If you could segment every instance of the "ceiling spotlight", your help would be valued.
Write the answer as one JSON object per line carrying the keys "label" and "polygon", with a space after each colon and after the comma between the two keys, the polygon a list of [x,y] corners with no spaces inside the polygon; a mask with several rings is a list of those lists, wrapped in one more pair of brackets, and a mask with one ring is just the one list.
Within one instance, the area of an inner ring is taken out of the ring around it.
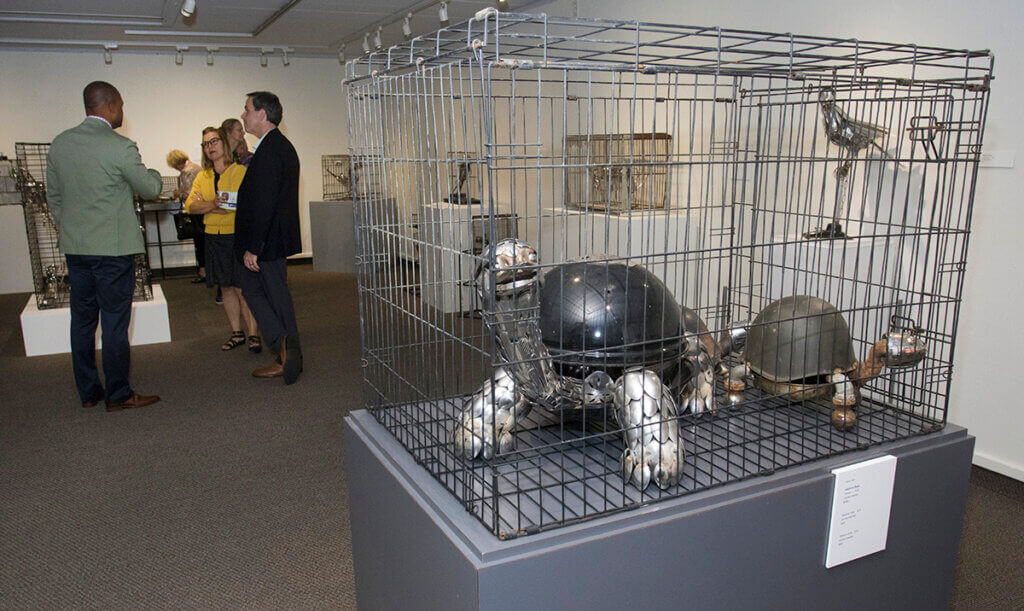
{"label": "ceiling spotlight", "polygon": [[196,0],[185,0],[182,4],[180,11],[182,16],[186,18],[190,17],[194,14],[196,6]]}
{"label": "ceiling spotlight", "polygon": [[508,0],[496,0],[496,6],[498,11],[503,12],[509,12],[510,8]]}
{"label": "ceiling spotlight", "polygon": [[183,53],[188,50],[189,46],[176,46],[175,63],[177,65],[183,65]]}
{"label": "ceiling spotlight", "polygon": [[104,44],[104,60],[105,64],[112,64],[112,51],[117,49],[119,45],[113,44]]}
{"label": "ceiling spotlight", "polygon": [[288,54],[289,49],[287,48],[282,48],[282,61],[284,66],[286,66],[290,65],[290,60]]}
{"label": "ceiling spotlight", "polygon": [[362,48],[364,53],[366,54],[370,53],[369,38],[369,34],[368,32],[364,34],[364,38],[362,44]]}
{"label": "ceiling spotlight", "polygon": [[344,46],[339,51],[338,53],[338,57],[339,63],[344,64],[346,59]]}
{"label": "ceiling spotlight", "polygon": [[438,14],[441,27],[448,27],[450,24],[447,7],[447,1],[443,0],[439,3],[439,9]]}
{"label": "ceiling spotlight", "polygon": [[410,20],[412,16],[412,13],[408,13],[405,17],[403,21],[402,28],[402,33],[406,40],[410,39],[412,35]]}
{"label": "ceiling spotlight", "polygon": [[382,49],[381,30],[382,30],[381,26],[378,26],[374,33],[373,44],[375,49]]}
{"label": "ceiling spotlight", "polygon": [[214,63],[214,59],[213,52],[220,49],[217,47],[207,47],[206,64],[211,67]]}
{"label": "ceiling spotlight", "polygon": [[261,51],[259,61],[261,67],[267,67],[268,63],[268,59],[265,53]]}

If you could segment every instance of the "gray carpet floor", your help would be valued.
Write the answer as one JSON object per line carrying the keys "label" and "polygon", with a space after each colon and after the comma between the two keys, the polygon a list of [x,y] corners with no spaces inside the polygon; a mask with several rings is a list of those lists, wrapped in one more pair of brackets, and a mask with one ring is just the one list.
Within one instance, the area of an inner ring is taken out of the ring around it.
{"label": "gray carpet floor", "polygon": [[214,292],[183,279],[160,282],[167,297],[173,343],[132,347],[132,383],[137,392],[161,395],[163,401],[149,408],[115,413],[81,409],[74,388],[69,354],[25,358],[17,315],[28,296],[3,300],[0,345],[1,396],[0,413],[0,608],[195,608],[355,608],[355,601],[342,444],[342,419],[361,397],[355,277],[314,272],[309,264],[289,268],[304,346],[305,371],[296,385],[284,387],[282,379],[252,379],[250,371],[271,359],[239,348],[224,354],[219,349],[229,330],[222,309],[214,303]]}
{"label": "gray carpet floor", "polygon": [[[297,384],[285,387],[281,379],[257,380],[249,372],[270,360],[239,349],[221,354],[218,346],[228,337],[226,320],[211,291],[182,278],[159,280],[168,301],[173,343],[133,347],[132,382],[138,392],[161,394],[162,402],[149,408],[109,414],[100,407],[83,411],[74,390],[69,354],[25,358],[18,316],[29,295],[0,295],[0,609],[212,609],[353,609],[355,600],[342,440],[342,419],[360,403],[359,333],[355,276],[314,272],[310,264],[288,268],[305,351],[305,371]],[[953,597],[954,609],[1021,609],[1024,599],[1024,484],[977,468],[972,475]]]}

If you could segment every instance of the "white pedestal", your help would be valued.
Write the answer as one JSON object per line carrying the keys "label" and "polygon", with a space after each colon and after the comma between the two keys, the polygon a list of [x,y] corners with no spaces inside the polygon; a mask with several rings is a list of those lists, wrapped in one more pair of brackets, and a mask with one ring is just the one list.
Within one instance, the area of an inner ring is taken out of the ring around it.
{"label": "white pedestal", "polygon": [[687,211],[637,211],[630,215],[595,212],[588,213],[574,209],[545,208],[540,216],[521,218],[520,225],[526,240],[537,248],[539,261],[543,264],[555,264],[590,256],[606,256],[629,259],[644,266],[663,281],[680,304],[692,308],[704,307],[717,300],[722,271],[720,251],[704,252],[713,245],[701,233],[700,214]]}
{"label": "white pedestal", "polygon": [[756,262],[763,275],[762,284],[767,290],[766,297],[773,301],[789,295],[811,295],[824,299],[843,312],[855,339],[863,344],[865,350],[887,330],[889,317],[896,312],[894,308],[881,306],[895,303],[900,296],[894,287],[901,286],[899,276],[904,268],[909,268],[908,264],[899,264],[895,245],[891,246],[883,240],[861,239],[841,240],[805,240],[793,235],[786,244],[767,249],[767,260]]}
{"label": "white pedestal", "polygon": [[[421,205],[418,212],[419,237],[422,241],[419,252],[421,296],[426,304],[444,313],[465,312],[478,309],[476,290],[473,281],[483,246],[485,233],[483,223],[487,222],[487,217],[480,216],[481,206],[443,203]],[[519,232],[499,224],[497,240]]]}
{"label": "white pedestal", "polygon": [[[21,322],[26,356],[35,356],[70,352],[70,307],[42,310],[37,308],[35,295],[31,295],[21,315]],[[153,292],[154,298],[149,301],[133,302],[131,322],[129,326],[129,339],[131,345],[138,345],[167,342],[171,341],[167,304],[165,297],[159,284],[153,284]],[[101,348],[101,331],[98,325],[97,332],[97,348]]]}

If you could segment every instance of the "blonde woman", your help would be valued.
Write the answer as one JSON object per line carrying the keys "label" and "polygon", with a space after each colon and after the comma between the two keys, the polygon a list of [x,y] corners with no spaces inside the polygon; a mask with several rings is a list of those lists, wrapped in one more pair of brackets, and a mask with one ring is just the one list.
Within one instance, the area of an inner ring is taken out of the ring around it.
{"label": "blonde woman", "polygon": [[[202,169],[199,165],[192,162],[186,153],[178,149],[172,149],[166,156],[167,165],[179,173],[177,188],[173,192],[173,198],[183,203],[190,192],[192,184],[195,178]],[[191,280],[193,284],[205,283],[205,256],[203,228],[203,215],[192,215],[192,222],[199,232],[193,239],[195,256],[197,264],[197,276]]]}
{"label": "blonde woman", "polygon": [[206,282],[209,287],[216,285],[221,288],[224,308],[231,327],[231,335],[220,348],[225,352],[247,343],[250,351],[257,353],[263,349],[255,320],[242,296],[235,274],[233,254],[235,222],[235,206],[238,190],[247,169],[243,166],[232,162],[227,145],[227,137],[222,129],[207,126],[202,133],[203,170],[197,175],[185,204],[188,213],[204,215],[206,250]]}
{"label": "blonde woman", "polygon": [[245,138],[245,131],[242,123],[239,119],[229,118],[223,121],[220,127],[222,131],[226,134],[228,141],[228,149],[234,162],[248,167],[253,154],[248,148]]}

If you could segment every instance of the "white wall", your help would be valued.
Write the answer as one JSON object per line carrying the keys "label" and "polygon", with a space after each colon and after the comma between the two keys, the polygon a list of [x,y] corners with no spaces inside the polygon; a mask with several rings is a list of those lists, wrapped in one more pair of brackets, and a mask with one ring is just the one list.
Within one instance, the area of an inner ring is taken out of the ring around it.
{"label": "white wall", "polygon": [[[580,17],[597,17],[818,35],[972,49],[989,49],[996,55],[995,70],[984,146],[985,150],[1016,150],[1024,140],[1024,123],[1019,116],[1024,87],[1019,75],[1024,74],[1024,43],[1019,35],[1024,23],[1024,3],[1008,0],[861,0],[853,4],[844,1],[802,0],[769,3],[762,0],[727,0],[720,2],[669,2],[662,0],[634,0],[625,14],[619,0],[576,0],[531,7],[531,11],[570,15],[576,5]],[[981,169],[978,181],[948,416],[950,421],[967,427],[977,438],[974,463],[1024,481],[1024,425],[1021,415],[1017,365],[1024,340],[1024,326],[1019,323],[1024,296],[1020,260],[1024,253],[1024,206],[1021,202],[1024,156],[1020,150],[1014,169]]]}
{"label": "white wall", "polygon": [[[280,96],[285,113],[281,128],[296,146],[302,167],[300,197],[303,251],[311,251],[307,201],[322,198],[321,154],[347,153],[348,145],[343,96],[340,84],[344,68],[336,60],[292,58],[290,66],[284,66],[279,58],[269,58],[268,67],[260,67],[257,56],[216,56],[214,66],[206,66],[204,55],[187,54],[183,66],[175,66],[173,54],[114,53],[112,64],[104,64],[102,51],[72,52],[46,51],[0,51],[0,89],[4,97],[5,120],[0,123],[0,152],[14,157],[14,142],[48,142],[61,131],[75,125],[85,118],[80,94],[87,82],[104,79],[119,88],[125,101],[125,125],[118,131],[138,143],[144,164],[167,176],[177,174],[164,163],[167,151],[179,147],[198,163],[202,128],[208,125],[218,126],[224,118],[241,116],[247,91],[269,90]],[[256,141],[250,136],[250,146]]]}

